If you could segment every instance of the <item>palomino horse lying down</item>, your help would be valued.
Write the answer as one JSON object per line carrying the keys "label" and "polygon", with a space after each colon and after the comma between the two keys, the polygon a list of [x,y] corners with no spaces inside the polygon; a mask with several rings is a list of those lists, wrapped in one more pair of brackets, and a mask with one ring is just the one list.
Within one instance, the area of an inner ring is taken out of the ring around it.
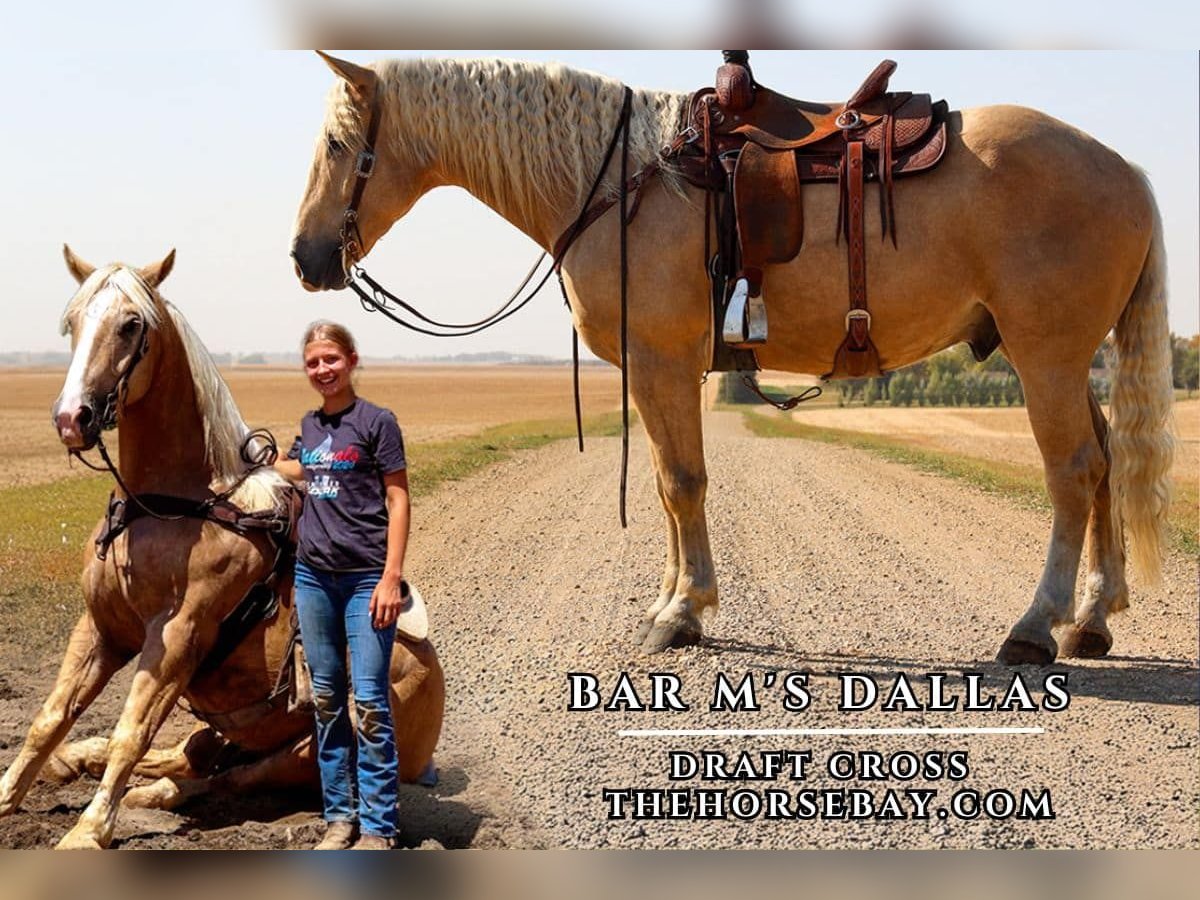
{"label": "palomino horse lying down", "polygon": [[[831,182],[806,184],[803,193],[803,249],[760,272],[770,317],[769,341],[755,349],[761,368],[821,375],[835,371],[835,354],[854,327],[869,330],[882,370],[898,369],[963,340],[1001,348],[1022,381],[1054,511],[1046,565],[1030,606],[1013,627],[998,656],[1006,663],[1049,662],[1060,650],[1051,630],[1065,626],[1063,651],[1073,655],[1104,656],[1112,644],[1107,617],[1128,605],[1123,536],[1129,536],[1133,559],[1152,582],[1157,576],[1169,497],[1171,382],[1162,222],[1144,174],[1087,135],[1032,109],[997,106],[944,113],[944,143],[937,167],[887,186],[888,208],[899,211],[899,240],[883,242],[875,184],[845,205],[835,163]],[[706,197],[682,163],[688,148],[710,145],[704,125],[729,129],[743,118],[697,114],[689,95],[640,89],[629,94],[614,80],[561,67],[503,61],[407,60],[360,66],[325,56],[336,75],[296,225],[292,253],[299,278],[309,290],[340,289],[348,271],[424,193],[440,185],[461,186],[559,257],[576,329],[596,356],[621,364],[622,279],[627,283],[627,380],[648,439],[666,520],[667,560],[660,593],[646,611],[637,637],[647,653],[701,640],[703,617],[717,610],[717,589],[704,506],[707,483],[702,439],[700,379],[709,365],[714,327],[707,272]],[[760,121],[754,158],[787,164],[779,134],[807,141],[798,110],[832,108],[779,100],[787,114]],[[1109,424],[1089,388],[1089,364],[1098,345],[1114,326],[1118,359]],[[623,236],[610,200],[622,193],[621,152],[605,154],[628,121],[629,256],[622,276]],[[594,179],[607,208],[570,244]],[[864,120],[857,113],[816,122],[832,136]],[[1076,606],[1075,583],[1086,537],[1089,553],[1085,595]],[[887,83],[872,77],[855,96],[877,103]],[[856,286],[872,306],[847,314],[848,288]],[[846,243],[866,248],[866,274],[852,255],[848,273]],[[778,220],[749,220],[769,245]],[[849,221],[851,236],[839,245],[834,225]],[[775,215],[802,221],[795,203]],[[881,140],[881,165],[892,145]],[[751,199],[775,200],[768,190]]]}
{"label": "palomino horse lying down", "polygon": [[[102,847],[110,844],[120,803],[171,808],[209,789],[248,790],[318,784],[311,708],[289,703],[277,683],[292,648],[290,572],[280,579],[278,608],[244,634],[218,664],[207,660],[227,617],[276,564],[276,551],[265,529],[231,527],[185,514],[159,518],[148,514],[135,518],[102,550],[89,541],[82,579],[86,608],[72,635],[57,682],[34,721],[21,751],[0,781],[0,815],[14,812],[42,767],[50,760],[49,775],[60,780],[91,771],[102,779],[93,800],[59,847]],[[244,515],[283,511],[292,490],[269,466],[249,473],[238,452],[248,431],[211,357],[182,317],[156,290],[173,265],[173,252],[159,263],[140,270],[117,264],[95,270],[64,248],[68,267],[81,286],[68,305],[62,323],[72,336],[74,356],[52,416],[62,441],[71,450],[92,449],[106,425],[118,424],[121,432],[118,472],[128,490],[157,512],[209,500],[237,485],[228,499]],[[444,677],[431,642],[398,638],[391,658],[392,702],[401,780],[416,781],[430,765],[443,718]],[[110,738],[82,742],[52,753],[113,674],[140,653],[127,701]],[[148,752],[155,734],[180,698],[217,727],[202,727],[172,750]],[[134,774],[161,779],[125,793],[127,781]],[[91,537],[100,537],[107,523],[103,520]]]}

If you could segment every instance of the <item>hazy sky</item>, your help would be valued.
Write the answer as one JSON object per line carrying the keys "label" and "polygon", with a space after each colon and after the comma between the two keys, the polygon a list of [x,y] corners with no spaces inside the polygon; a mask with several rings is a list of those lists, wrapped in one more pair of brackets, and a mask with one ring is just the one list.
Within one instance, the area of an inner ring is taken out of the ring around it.
{"label": "hazy sky", "polygon": [[[258,49],[160,49],[132,34],[128,42],[67,40],[59,49],[10,49],[0,61],[6,121],[0,152],[5,214],[0,225],[0,351],[67,349],[56,322],[74,286],[58,255],[64,240],[90,262],[150,262],[174,245],[179,259],[163,293],[181,308],[213,351],[293,350],[305,324],[316,317],[336,317],[351,326],[368,356],[423,356],[490,350],[569,356],[569,320],[557,292],[548,289],[519,315],[484,335],[455,341],[424,338],[367,315],[348,293],[308,295],[297,284],[287,255],[291,229],[332,75],[311,52]],[[933,92],[958,108],[1004,102],[1035,106],[1090,133],[1148,171],[1163,210],[1171,273],[1171,325],[1178,333],[1198,332],[1198,82],[1196,52],[754,52],[756,77],[794,96],[840,100],[885,54],[900,61],[893,87]],[[473,320],[504,298],[538,252],[530,241],[471,197],[445,188],[429,195],[375,248],[368,263],[373,274],[441,319]],[[467,54],[552,59],[645,86],[686,90],[710,83],[720,55],[715,51],[491,51]],[[408,53],[346,52],[358,61]]]}

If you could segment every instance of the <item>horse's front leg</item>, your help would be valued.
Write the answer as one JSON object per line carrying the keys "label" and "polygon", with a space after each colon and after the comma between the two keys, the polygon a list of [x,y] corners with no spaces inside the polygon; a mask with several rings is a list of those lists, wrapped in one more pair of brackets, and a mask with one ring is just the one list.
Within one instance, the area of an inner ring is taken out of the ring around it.
{"label": "horse's front leg", "polygon": [[55,686],[32,723],[24,745],[0,782],[0,817],[15,811],[46,761],[68,733],[76,720],[95,698],[116,671],[127,661],[128,657],[111,647],[100,634],[89,614],[84,613],[73,631]]}
{"label": "horse's front leg", "polygon": [[199,661],[199,645],[196,625],[177,610],[173,616],[161,618],[147,625],[147,635],[126,703],[108,744],[108,760],[97,792],[75,826],[59,843],[59,849],[107,847],[111,841],[122,794],[135,767],[149,749],[153,738],[189,681]]}
{"label": "horse's front leg", "polygon": [[630,359],[630,388],[648,437],[660,495],[668,520],[668,556],[663,588],[658,600],[651,606],[642,625],[642,649],[648,653],[699,643],[702,635],[701,615],[716,613],[717,591],[704,507],[707,484],[701,425],[701,399],[697,371],[686,361],[665,360],[645,352],[635,352]]}
{"label": "horse's front leg", "polygon": [[667,553],[665,566],[658,597],[645,612],[636,634],[635,642],[640,646],[654,626],[657,617],[673,598],[680,569],[679,531],[674,517],[669,510],[667,498],[664,489],[656,455],[652,460],[655,470],[656,489],[664,510],[667,545]]}

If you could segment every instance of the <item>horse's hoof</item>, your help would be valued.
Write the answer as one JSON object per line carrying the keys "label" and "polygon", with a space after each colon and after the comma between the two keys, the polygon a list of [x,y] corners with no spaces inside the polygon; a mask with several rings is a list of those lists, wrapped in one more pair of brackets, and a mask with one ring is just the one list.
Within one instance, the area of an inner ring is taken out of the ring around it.
{"label": "horse's hoof", "polygon": [[680,622],[654,624],[641,643],[641,649],[647,656],[670,649],[694,646],[700,643],[703,635],[702,628],[699,623],[693,620],[687,620]]}
{"label": "horse's hoof", "polygon": [[1060,652],[1064,657],[1093,659],[1105,657],[1110,651],[1112,644],[1112,639],[1111,635],[1074,625],[1066,629],[1060,643]]}
{"label": "horse's hoof", "polygon": [[48,783],[61,786],[71,783],[81,778],[83,773],[55,754],[47,762],[39,774],[39,780]]}
{"label": "horse's hoof", "polygon": [[416,780],[416,784],[428,788],[432,788],[437,786],[439,782],[439,772],[432,757],[426,765]]}
{"label": "horse's hoof", "polygon": [[639,645],[643,644],[649,634],[656,624],[652,617],[641,620],[635,633],[635,637],[634,642]]}
{"label": "horse's hoof", "polygon": [[166,779],[161,779],[153,783],[129,789],[122,797],[121,804],[124,808],[139,809],[171,809],[172,792],[164,789],[160,782]]}
{"label": "horse's hoof", "polygon": [[1008,666],[1026,665],[1028,664],[1042,666],[1048,665],[1054,661],[1057,647],[1048,647],[1025,640],[1010,637],[1004,642],[997,655],[997,661]]}
{"label": "horse's hoof", "polygon": [[60,850],[97,850],[104,849],[100,842],[93,837],[68,833],[57,845],[55,849]]}

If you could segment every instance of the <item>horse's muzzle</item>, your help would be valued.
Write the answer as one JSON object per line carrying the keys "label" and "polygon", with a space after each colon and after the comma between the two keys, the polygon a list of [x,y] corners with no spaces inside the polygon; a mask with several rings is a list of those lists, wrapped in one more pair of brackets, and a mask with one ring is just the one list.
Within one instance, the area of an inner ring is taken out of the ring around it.
{"label": "horse's muzzle", "polygon": [[52,413],[52,420],[61,441],[69,450],[88,450],[95,446],[100,434],[100,422],[90,404],[84,403],[72,408],[64,408],[56,403]]}
{"label": "horse's muzzle", "polygon": [[341,247],[337,241],[311,240],[298,236],[294,241],[291,253],[296,274],[302,285],[307,291],[339,290],[345,286],[345,276],[342,268]]}

